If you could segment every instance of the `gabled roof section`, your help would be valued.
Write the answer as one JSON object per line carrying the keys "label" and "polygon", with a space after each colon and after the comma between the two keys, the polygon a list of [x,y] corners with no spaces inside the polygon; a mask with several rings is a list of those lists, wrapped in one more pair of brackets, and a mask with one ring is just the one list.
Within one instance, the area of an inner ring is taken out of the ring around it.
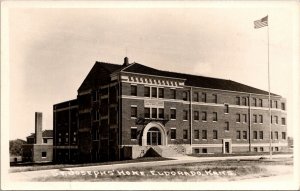
{"label": "gabled roof section", "polygon": [[[263,94],[267,95],[269,93],[266,91],[262,90],[246,85],[230,80],[201,76],[199,76],[188,74],[165,71],[164,71],[156,69],[137,63],[136,63],[128,67],[123,70],[122,71],[126,72],[144,74],[160,76],[176,78],[186,79],[185,84],[185,85],[190,86],[206,88],[215,89],[234,91],[252,93],[259,94]],[[273,95],[278,96],[277,94],[271,93]]]}

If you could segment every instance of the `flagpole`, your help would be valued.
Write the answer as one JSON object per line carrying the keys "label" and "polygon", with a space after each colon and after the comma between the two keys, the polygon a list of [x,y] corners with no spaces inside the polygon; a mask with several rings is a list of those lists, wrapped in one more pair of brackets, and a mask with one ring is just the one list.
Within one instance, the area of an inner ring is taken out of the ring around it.
{"label": "flagpole", "polygon": [[268,97],[269,103],[268,101],[269,105],[269,129],[270,133],[269,131],[270,141],[269,151],[270,153],[270,159],[272,159],[272,140],[271,133],[272,135],[271,120],[271,102],[270,87],[270,71],[269,56],[269,23],[267,27],[268,43],[268,95],[269,93]]}

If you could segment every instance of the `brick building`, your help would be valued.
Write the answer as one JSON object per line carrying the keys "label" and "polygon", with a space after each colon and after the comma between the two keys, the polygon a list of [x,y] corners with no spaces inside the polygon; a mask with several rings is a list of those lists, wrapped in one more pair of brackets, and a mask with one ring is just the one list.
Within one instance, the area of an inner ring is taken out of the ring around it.
{"label": "brick building", "polygon": [[29,136],[27,138],[26,144],[22,144],[22,161],[25,162],[51,162],[53,159],[53,131],[51,130],[42,130],[42,113],[36,111],[35,116],[35,133],[33,133]]}
{"label": "brick building", "polygon": [[[151,151],[163,156],[192,153],[225,153],[248,152],[269,152],[269,140],[272,135],[272,148],[274,152],[286,150],[287,146],[286,107],[286,100],[279,95],[271,94],[271,118],[269,114],[268,92],[236,82],[228,80],[164,71],[136,63],[129,63],[127,56],[121,65],[100,62],[96,62],[78,90],[77,99],[54,105],[54,160],[66,161],[75,160],[79,162],[89,162],[141,157]],[[270,119],[272,126],[272,134],[269,133]]]}

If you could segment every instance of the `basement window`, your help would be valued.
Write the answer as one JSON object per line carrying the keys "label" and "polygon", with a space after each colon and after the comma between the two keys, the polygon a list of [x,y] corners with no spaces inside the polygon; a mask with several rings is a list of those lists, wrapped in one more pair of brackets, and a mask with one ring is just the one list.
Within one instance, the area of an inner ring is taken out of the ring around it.
{"label": "basement window", "polygon": [[42,158],[46,158],[47,156],[47,152],[42,152]]}

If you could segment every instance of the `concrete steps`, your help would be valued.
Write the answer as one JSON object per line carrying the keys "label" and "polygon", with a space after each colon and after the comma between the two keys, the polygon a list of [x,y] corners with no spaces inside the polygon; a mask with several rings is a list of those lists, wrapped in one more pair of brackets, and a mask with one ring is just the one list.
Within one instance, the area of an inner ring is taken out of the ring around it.
{"label": "concrete steps", "polygon": [[151,148],[157,152],[160,156],[165,157],[171,157],[184,156],[185,154],[185,148],[183,146],[177,145],[179,146],[151,146]]}

